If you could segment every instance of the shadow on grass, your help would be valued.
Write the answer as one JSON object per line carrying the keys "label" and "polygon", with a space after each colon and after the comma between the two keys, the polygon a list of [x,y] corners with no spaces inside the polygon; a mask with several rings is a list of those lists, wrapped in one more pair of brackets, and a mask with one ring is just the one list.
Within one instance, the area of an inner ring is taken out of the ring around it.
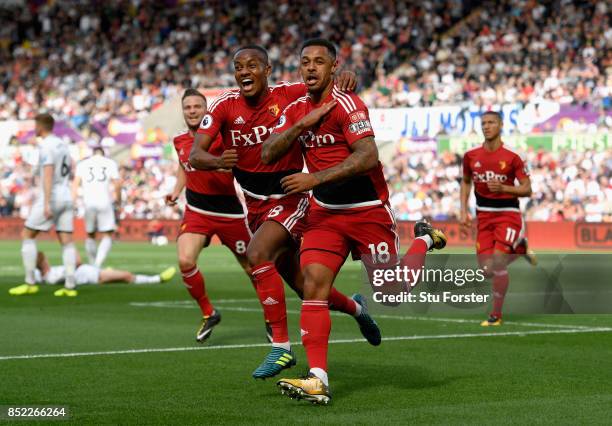
{"label": "shadow on grass", "polygon": [[360,361],[358,364],[341,360],[332,363],[331,373],[333,381],[332,390],[334,394],[347,396],[356,391],[367,393],[368,389],[394,388],[400,390],[416,390],[443,387],[457,380],[465,378],[464,376],[442,376],[437,372],[427,368],[415,361],[399,358],[387,359],[384,364]]}

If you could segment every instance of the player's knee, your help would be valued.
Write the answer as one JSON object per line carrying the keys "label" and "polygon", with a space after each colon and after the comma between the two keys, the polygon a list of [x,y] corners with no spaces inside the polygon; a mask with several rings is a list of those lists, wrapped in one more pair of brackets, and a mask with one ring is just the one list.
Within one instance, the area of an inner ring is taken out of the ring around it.
{"label": "player's knee", "polygon": [[255,245],[249,245],[247,248],[246,254],[249,266],[252,268],[257,266],[263,263],[272,261],[272,257],[268,250],[265,250],[263,247]]}
{"label": "player's knee", "polygon": [[28,228],[23,228],[21,235],[23,240],[32,239],[34,239],[36,236],[37,234],[38,233]]}
{"label": "player's knee", "polygon": [[303,292],[303,296],[304,300],[327,300],[329,288],[328,287],[328,279],[322,272],[320,268],[318,268],[314,265],[306,265],[303,270],[304,279]]}
{"label": "player's knee", "polygon": [[507,267],[508,263],[508,254],[507,254],[503,251],[498,251],[496,250],[492,258],[492,268],[493,272],[497,271],[500,272],[505,271]]}
{"label": "player's knee", "polygon": [[189,270],[195,267],[196,265],[196,261],[191,256],[183,255],[179,255],[178,258],[179,267],[181,271],[184,271]]}

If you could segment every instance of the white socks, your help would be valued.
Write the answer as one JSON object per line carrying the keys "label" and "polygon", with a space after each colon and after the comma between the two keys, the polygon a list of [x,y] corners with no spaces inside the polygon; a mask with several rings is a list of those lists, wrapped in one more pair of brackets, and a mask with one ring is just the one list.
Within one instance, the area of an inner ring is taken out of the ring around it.
{"label": "white socks", "polygon": [[22,241],[22,247],[21,251],[25,273],[25,281],[27,284],[34,285],[35,283],[35,274],[37,255],[37,250],[36,241],[33,239],[26,239]]}
{"label": "white socks", "polygon": [[309,372],[319,378],[326,385],[324,386],[329,386],[328,380],[328,376],[326,371],[320,368],[311,368]]}
{"label": "white socks", "polygon": [[76,267],[76,250],[74,245],[75,244],[71,242],[62,246],[62,258],[66,276],[65,279],[65,287],[68,289],[73,289],[76,287],[74,274]]}
{"label": "white socks", "polygon": [[160,283],[161,279],[159,275],[146,275],[136,274],[135,276],[134,274],[134,279],[133,284],[153,284]]}
{"label": "white socks", "polygon": [[97,250],[97,247],[96,242],[94,238],[90,238],[88,237],[85,242],[85,250],[88,257],[88,263],[93,265],[95,262]]}
{"label": "white socks", "polygon": [[101,240],[98,249],[97,254],[95,258],[95,266],[100,268],[104,262],[111,248],[112,244],[112,239],[108,236],[104,236]]}
{"label": "white socks", "polygon": [[279,343],[275,342],[272,343],[272,347],[279,347],[284,349],[288,351],[291,349],[290,341],[286,341],[288,342],[283,342]]}
{"label": "white socks", "polygon": [[356,309],[354,315],[352,316],[357,317],[362,313],[362,306],[358,303],[355,300],[354,302],[356,306]]}

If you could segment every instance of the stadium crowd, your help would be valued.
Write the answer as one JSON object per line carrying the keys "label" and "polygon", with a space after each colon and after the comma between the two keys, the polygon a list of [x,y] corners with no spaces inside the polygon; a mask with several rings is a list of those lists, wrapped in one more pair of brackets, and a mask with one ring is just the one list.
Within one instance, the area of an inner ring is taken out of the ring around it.
{"label": "stadium crowd", "polygon": [[369,0],[356,3],[346,0],[327,2],[278,2],[270,0],[255,2],[224,1],[201,2],[110,1],[92,9],[93,2],[76,2],[59,0],[52,2],[29,2],[30,7],[0,5],[0,15],[6,23],[0,30],[0,106],[0,119],[32,117],[42,106],[59,118],[70,118],[78,127],[92,120],[103,119],[111,115],[143,115],[187,87],[219,87],[235,85],[230,55],[240,44],[258,43],[268,48],[274,71],[271,80],[294,79],[298,63],[296,49],[302,39],[318,35],[330,38],[340,46],[340,59],[346,66],[360,71],[362,87],[369,86],[381,59],[389,70],[395,67],[412,52],[429,46],[435,33],[449,29],[470,7],[468,1],[434,0],[414,4]]}
{"label": "stadium crowd", "polygon": [[339,62],[359,73],[365,99],[370,107],[434,105],[469,102],[484,104],[532,101],[545,98],[564,103],[591,103],[607,109],[612,108],[612,28],[610,6],[603,0],[553,0],[546,2],[515,0],[477,2],[466,0],[431,0],[420,2],[373,1],[281,2],[272,1],[246,2],[112,1],[92,9],[93,2],[52,1],[8,2],[0,7],[3,24],[0,33],[0,119],[29,119],[42,107],[61,119],[69,118],[77,126],[116,115],[144,115],[188,87],[221,87],[234,85],[230,53],[243,43],[258,43],[268,48],[273,68],[272,80],[295,80],[298,58],[295,51],[301,40],[315,35],[330,38],[339,46]]}
{"label": "stadium crowd", "polygon": [[590,104],[607,111],[612,110],[612,5],[604,0],[577,1],[561,0],[542,2],[516,0],[483,2],[481,8],[446,35],[433,40],[391,74],[379,72],[374,85],[368,90],[365,97],[369,105],[381,107],[459,104],[468,102],[483,105],[536,102],[545,99],[565,104]]}
{"label": "stadium crowd", "polygon": [[[612,152],[571,152],[553,153],[530,151],[525,155],[530,168],[533,196],[523,204],[526,220],[545,221],[563,221],[612,222]],[[459,194],[461,174],[461,157],[455,154],[412,153],[396,157],[385,169],[391,193],[391,204],[400,220],[414,221],[424,218],[431,220],[457,220],[459,211]],[[164,196],[170,193],[176,181],[176,169],[178,165],[174,161],[149,159],[120,167],[120,176],[123,187],[121,217],[140,219],[179,219],[181,214],[180,207],[168,207],[164,205]],[[2,178],[0,182],[0,215],[26,217],[33,199],[33,178],[29,166],[18,158],[4,165]]]}
{"label": "stadium crowd", "polygon": [[[612,222],[612,152],[566,152],[554,153],[530,151],[525,156],[530,169],[533,193],[530,198],[521,200],[526,219],[537,221],[563,221]],[[396,157],[392,163],[386,167],[385,174],[388,180],[392,196],[390,202],[400,220],[419,220],[423,218],[431,220],[458,220],[460,204],[461,157],[455,154],[445,153],[439,155],[429,152]]]}
{"label": "stadium crowd", "polygon": [[[548,99],[563,103],[592,104],[609,116],[612,100],[612,7],[603,0],[498,1],[432,0],[421,2],[398,2],[387,0],[296,2],[264,0],[257,2],[108,1],[100,4],[93,2],[12,0],[0,4],[0,120],[32,118],[42,108],[80,128],[88,128],[88,123],[116,116],[142,117],[187,87],[217,87],[234,85],[230,53],[241,43],[258,43],[268,48],[273,68],[272,80],[294,80],[298,62],[295,50],[302,39],[316,35],[331,38],[339,47],[339,58],[343,66],[357,71],[366,103],[371,107],[524,102]],[[529,220],[612,220],[611,155],[596,153],[545,154],[530,152],[534,195],[527,205]],[[387,168],[393,203],[401,219],[420,219],[419,215],[435,219],[453,218],[458,209],[459,161],[454,155],[429,153],[398,157]],[[163,206],[163,197],[174,184],[175,164],[150,160],[125,164],[120,172],[124,183],[123,216],[138,218],[179,218],[179,211]],[[19,155],[1,162],[0,214],[25,216],[33,197],[30,169]]]}

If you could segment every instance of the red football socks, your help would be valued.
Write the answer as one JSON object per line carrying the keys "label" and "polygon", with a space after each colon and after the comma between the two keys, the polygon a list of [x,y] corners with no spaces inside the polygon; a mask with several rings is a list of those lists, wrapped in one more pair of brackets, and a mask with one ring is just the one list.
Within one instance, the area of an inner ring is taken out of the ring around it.
{"label": "red football socks", "polygon": [[257,266],[252,269],[253,282],[259,299],[263,309],[265,318],[272,330],[273,343],[285,343],[289,341],[287,323],[286,306],[283,282],[273,262],[267,262]]}
{"label": "red football socks", "polygon": [[203,315],[206,317],[212,315],[214,309],[208,298],[205,287],[204,278],[196,264],[193,268],[185,270],[181,270],[183,282],[192,297],[199,305]]}
{"label": "red football socks", "polygon": [[329,301],[329,309],[332,310],[341,312],[346,313],[353,316],[356,314],[357,307],[355,301],[332,287],[330,293],[328,301]]}
{"label": "red football socks", "polygon": [[328,342],[331,329],[331,323],[330,314],[327,301],[313,300],[304,300],[302,304],[301,320],[300,323],[302,338],[302,342],[306,352],[309,368],[319,368],[327,372],[327,362]]}
{"label": "red football socks", "polygon": [[[417,238],[413,240],[411,245],[401,261],[401,266],[409,268],[411,270],[418,270],[422,268],[425,262],[426,252],[427,254],[428,248],[427,243],[421,238]],[[409,291],[416,286],[418,282],[413,283],[409,281],[409,285],[408,289]]]}
{"label": "red football socks", "polygon": [[494,272],[493,281],[493,309],[491,315],[496,317],[501,318],[502,314],[502,309],[504,302],[505,297],[509,284],[509,276],[507,270]]}

